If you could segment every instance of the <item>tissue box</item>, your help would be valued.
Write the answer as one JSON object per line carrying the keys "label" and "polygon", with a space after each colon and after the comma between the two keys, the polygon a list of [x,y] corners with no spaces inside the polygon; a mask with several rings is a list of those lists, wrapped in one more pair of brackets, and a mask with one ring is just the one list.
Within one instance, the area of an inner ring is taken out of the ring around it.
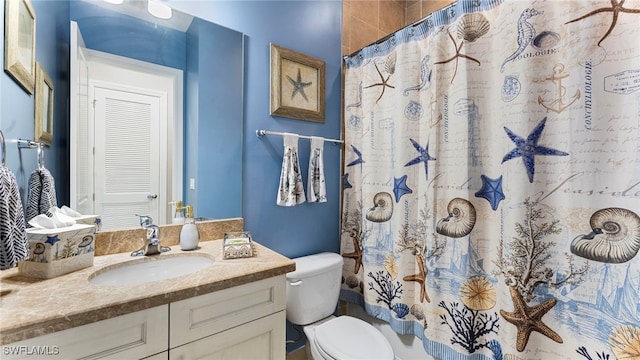
{"label": "tissue box", "polygon": [[67,227],[52,229],[27,229],[27,236],[29,244],[30,256],[28,260],[22,261],[18,264],[20,274],[31,277],[48,279],[82,269],[93,265],[95,244],[94,245],[95,224],[76,224]]}
{"label": "tissue box", "polygon": [[228,259],[252,257],[255,253],[253,244],[251,236],[249,232],[232,232],[228,233],[225,233],[223,243],[223,258]]}

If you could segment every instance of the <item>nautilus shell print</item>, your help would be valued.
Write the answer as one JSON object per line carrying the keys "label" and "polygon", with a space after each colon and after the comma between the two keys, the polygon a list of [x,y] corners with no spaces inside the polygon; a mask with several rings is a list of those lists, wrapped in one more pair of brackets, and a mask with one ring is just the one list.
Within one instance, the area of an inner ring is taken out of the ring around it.
{"label": "nautilus shell print", "polygon": [[385,222],[391,219],[393,212],[393,200],[392,195],[386,192],[379,192],[373,197],[374,206],[367,211],[366,215],[366,219],[373,222]]}
{"label": "nautilus shell print", "polygon": [[622,208],[606,208],[596,211],[590,218],[591,233],[578,236],[572,241],[570,249],[574,254],[590,260],[607,263],[623,263],[628,261],[635,257],[640,249],[640,217],[635,213],[629,210]]}
{"label": "nautilus shell print", "polygon": [[461,18],[457,28],[457,35],[458,37],[470,42],[473,42],[484,35],[489,31],[490,27],[489,21],[485,17],[485,16],[479,13],[472,13],[470,14],[466,14]]}
{"label": "nautilus shell print", "polygon": [[468,235],[472,230],[476,221],[476,212],[475,208],[468,200],[460,198],[454,198],[448,203],[447,210],[449,215],[445,218],[440,219],[437,224],[436,229],[437,233],[454,238],[459,238]]}

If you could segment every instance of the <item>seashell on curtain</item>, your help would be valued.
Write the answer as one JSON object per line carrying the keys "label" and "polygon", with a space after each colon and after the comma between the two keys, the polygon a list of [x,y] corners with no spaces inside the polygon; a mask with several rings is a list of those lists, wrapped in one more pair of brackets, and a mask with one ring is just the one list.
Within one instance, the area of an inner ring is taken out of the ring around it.
{"label": "seashell on curtain", "polygon": [[572,242],[570,249],[574,254],[590,260],[607,263],[623,263],[628,261],[635,257],[640,249],[640,217],[632,211],[622,208],[607,208],[596,211],[590,218],[590,225],[593,231],[589,234],[577,236]]}

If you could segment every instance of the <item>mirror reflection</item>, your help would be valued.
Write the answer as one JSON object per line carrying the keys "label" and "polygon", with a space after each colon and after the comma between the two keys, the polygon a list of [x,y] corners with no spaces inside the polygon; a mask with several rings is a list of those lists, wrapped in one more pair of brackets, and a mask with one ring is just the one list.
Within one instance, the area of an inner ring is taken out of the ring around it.
{"label": "mirror reflection", "polygon": [[71,207],[82,213],[101,215],[103,230],[139,227],[137,213],[151,216],[156,224],[172,223],[178,207],[192,205],[196,217],[209,219],[241,217],[243,92],[243,34],[169,8],[159,17],[150,14],[147,0],[126,0],[117,4],[101,0],[78,0],[70,2],[71,34],[71,96]]}

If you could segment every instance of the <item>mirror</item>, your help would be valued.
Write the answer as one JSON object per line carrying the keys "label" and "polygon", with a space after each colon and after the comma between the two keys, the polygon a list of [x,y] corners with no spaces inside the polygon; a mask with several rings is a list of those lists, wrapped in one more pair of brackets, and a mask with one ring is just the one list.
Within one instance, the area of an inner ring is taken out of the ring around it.
{"label": "mirror", "polygon": [[[74,126],[74,115],[71,122],[71,206],[86,214],[89,209],[102,217],[103,230],[140,227],[136,214],[146,214],[156,209],[155,224],[171,223],[173,215],[172,199],[193,206],[196,218],[215,219],[241,217],[243,92],[244,45],[243,34],[172,9],[171,19],[159,19],[149,14],[146,0],[125,0],[120,4],[99,0],[70,1],[70,20],[76,23],[86,50],[77,56],[87,64],[71,68],[72,114],[76,105],[79,125]],[[164,92],[148,76],[165,76],[174,76]],[[119,88],[112,83],[118,83],[116,74],[125,79]],[[138,80],[151,82],[143,84],[125,82]],[[73,43],[70,57],[74,60]],[[83,127],[83,118],[89,119]]]}

